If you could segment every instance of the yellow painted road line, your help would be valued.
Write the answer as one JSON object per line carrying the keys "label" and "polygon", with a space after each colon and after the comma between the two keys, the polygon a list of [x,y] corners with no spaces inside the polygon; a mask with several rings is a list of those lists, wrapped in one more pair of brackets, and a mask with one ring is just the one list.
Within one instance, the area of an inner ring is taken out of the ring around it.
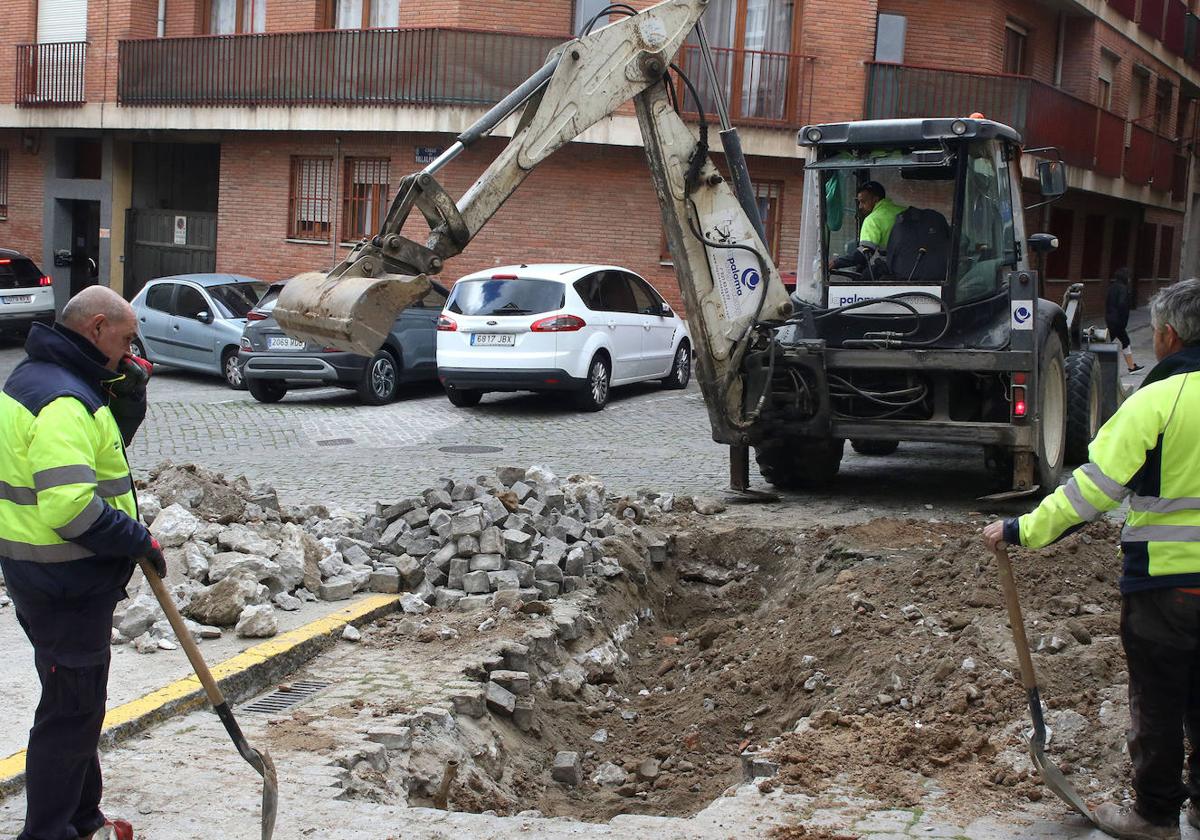
{"label": "yellow painted road line", "polygon": [[[347,625],[386,613],[399,604],[399,596],[382,594],[368,597],[322,618],[263,642],[211,667],[211,672],[218,682],[238,676],[277,657],[288,654],[314,639],[338,633]],[[191,675],[109,710],[106,715],[101,736],[102,743],[117,728],[131,727],[130,733],[158,721],[163,710],[173,703],[171,713],[189,711],[207,701],[202,687],[195,675]],[[22,781],[25,769],[25,749],[0,760],[0,792],[9,792]]]}

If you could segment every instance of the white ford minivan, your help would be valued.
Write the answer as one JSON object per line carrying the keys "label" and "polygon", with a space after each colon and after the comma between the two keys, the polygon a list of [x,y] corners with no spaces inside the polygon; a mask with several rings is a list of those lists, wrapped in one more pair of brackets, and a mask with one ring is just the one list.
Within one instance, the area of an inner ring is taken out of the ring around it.
{"label": "white ford minivan", "polygon": [[572,391],[579,409],[598,411],[607,403],[611,386],[656,379],[669,388],[686,388],[691,376],[691,341],[686,325],[648,282],[624,267],[589,264],[544,264],[499,267],[465,276],[454,285],[438,323],[437,349],[438,375],[452,404],[462,407],[476,406],[486,391]]}

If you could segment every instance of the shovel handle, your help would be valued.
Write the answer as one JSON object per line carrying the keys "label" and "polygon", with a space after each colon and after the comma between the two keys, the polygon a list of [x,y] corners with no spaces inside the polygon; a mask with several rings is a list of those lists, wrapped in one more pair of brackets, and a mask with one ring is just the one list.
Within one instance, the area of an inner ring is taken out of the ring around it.
{"label": "shovel handle", "polygon": [[1001,585],[1003,590],[1010,623],[1020,667],[1023,687],[1028,691],[1037,691],[1037,681],[1026,635],[1024,622],[1007,547],[999,543],[994,552],[998,566]]}
{"label": "shovel handle", "polygon": [[174,604],[166,588],[164,581],[159,576],[153,565],[145,558],[138,558],[138,564],[168,620],[192,667],[204,688],[211,703],[215,708],[225,705],[225,700],[198,647],[192,638],[183,618]]}

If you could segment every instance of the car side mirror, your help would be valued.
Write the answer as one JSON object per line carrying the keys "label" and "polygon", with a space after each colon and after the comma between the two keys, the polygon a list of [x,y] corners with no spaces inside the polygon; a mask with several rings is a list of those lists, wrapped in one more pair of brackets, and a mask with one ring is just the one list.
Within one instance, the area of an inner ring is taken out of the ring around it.
{"label": "car side mirror", "polygon": [[674,313],[670,305],[664,302],[661,306],[661,310],[659,314],[663,317],[670,317],[674,315]]}
{"label": "car side mirror", "polygon": [[1028,246],[1031,253],[1047,254],[1057,249],[1059,244],[1058,236],[1048,233],[1037,233],[1030,236],[1028,240]]}
{"label": "car side mirror", "polygon": [[207,324],[213,323],[214,317],[209,311],[205,310],[196,313],[195,318],[202,323]]}
{"label": "car side mirror", "polygon": [[1059,160],[1040,160],[1037,169],[1041,193],[1045,198],[1055,198],[1063,195],[1067,192],[1066,177],[1066,165]]}

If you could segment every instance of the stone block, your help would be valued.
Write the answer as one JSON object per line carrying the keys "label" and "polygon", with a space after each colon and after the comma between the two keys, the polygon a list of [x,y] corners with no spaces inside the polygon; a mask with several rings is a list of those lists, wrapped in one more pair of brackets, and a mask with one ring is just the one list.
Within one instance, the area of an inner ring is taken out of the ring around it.
{"label": "stone block", "polygon": [[556,754],[552,767],[551,776],[554,781],[569,787],[575,787],[583,783],[583,773],[581,759],[578,752],[561,751]]}
{"label": "stone block", "polygon": [[488,552],[482,552],[480,548],[480,538],[469,534],[458,538],[456,545],[456,555],[459,557],[471,557],[475,555]]}
{"label": "stone block", "polygon": [[522,588],[528,588],[533,587],[535,578],[533,565],[529,563],[519,560],[510,560],[507,565],[509,569],[516,572],[518,576],[519,583]]}
{"label": "stone block", "polygon": [[499,571],[505,568],[505,563],[503,557],[498,554],[478,554],[471,558],[470,563],[470,570],[475,571],[492,572]]}
{"label": "stone block", "polygon": [[451,537],[456,539],[465,536],[472,536],[477,537],[482,533],[484,526],[482,512],[471,509],[455,515],[451,521],[451,528],[450,533]]}
{"label": "stone block", "polygon": [[519,590],[509,590],[497,590],[493,595],[493,604],[496,609],[506,608],[511,611],[516,609],[522,602]]}
{"label": "stone block", "polygon": [[538,588],[534,587],[524,587],[519,590],[519,593],[521,600],[527,603],[534,601],[544,600],[544,596]]}
{"label": "stone block", "polygon": [[585,577],[580,576],[575,576],[565,575],[561,587],[561,592],[565,594],[583,589],[586,585]]}
{"label": "stone block", "polygon": [[378,515],[390,523],[419,506],[421,505],[421,500],[409,497],[401,500],[391,505],[385,506],[381,504],[377,504],[376,509]]}
{"label": "stone block", "polygon": [[527,499],[531,497],[534,491],[533,487],[523,481],[519,481],[510,486],[510,491],[516,496],[518,503],[524,503]]}
{"label": "stone block", "polygon": [[497,467],[495,471],[498,479],[505,487],[510,487],[514,484],[524,480],[527,468],[510,466]]}
{"label": "stone block", "polygon": [[373,729],[369,729],[366,736],[368,740],[382,745],[385,749],[398,751],[411,749],[412,743],[411,727],[379,727]]}
{"label": "stone block", "polygon": [[451,691],[449,698],[456,712],[463,715],[474,718],[482,718],[487,710],[484,687],[480,685],[469,687],[454,687]]}
{"label": "stone block", "polygon": [[428,524],[430,520],[430,512],[427,507],[421,506],[413,509],[403,514],[402,519],[412,530]]}
{"label": "stone block", "polygon": [[492,603],[492,596],[489,594],[469,594],[458,602],[456,606],[459,611],[468,613],[475,612],[488,608]]}
{"label": "stone block", "polygon": [[450,509],[453,500],[452,495],[441,489],[432,488],[424,492],[423,498],[425,505],[429,510]]}
{"label": "stone block", "polygon": [[583,539],[586,531],[584,524],[578,520],[568,516],[561,516],[554,524],[547,529],[547,536],[569,543]]}
{"label": "stone block", "polygon": [[522,671],[528,673],[530,666],[530,662],[529,649],[526,645],[518,643],[513,643],[502,650],[504,669],[512,671]]}
{"label": "stone block", "polygon": [[511,570],[504,570],[500,571],[486,572],[491,588],[495,590],[520,590],[520,580],[516,572]]}
{"label": "stone block", "polygon": [[487,554],[501,554],[504,549],[504,545],[501,529],[493,526],[484,529],[478,539],[478,553]]}
{"label": "stone block", "polygon": [[405,554],[398,557],[393,557],[387,560],[399,573],[402,587],[410,589],[419,585],[425,574],[418,560],[409,555]]}
{"label": "stone block", "polygon": [[477,484],[467,481],[456,482],[451,494],[452,501],[467,501],[475,499],[481,492]]}
{"label": "stone block", "polygon": [[463,584],[463,576],[471,571],[469,559],[464,558],[454,558],[450,562],[448,574],[448,586],[453,589],[461,589]]}
{"label": "stone block", "polygon": [[548,511],[548,506],[535,496],[532,496],[522,502],[519,511],[533,518],[541,516]]}
{"label": "stone block", "polygon": [[520,696],[528,695],[531,687],[529,674],[525,671],[496,669],[490,672],[489,678],[493,681],[504,687],[515,695]]}
{"label": "stone block", "polygon": [[564,575],[580,577],[585,574],[587,564],[590,558],[590,551],[581,546],[572,547],[566,555],[563,562]]}
{"label": "stone block", "polygon": [[535,580],[552,581],[556,583],[561,584],[564,578],[563,571],[558,564],[552,561],[539,561],[534,568]]}
{"label": "stone block", "polygon": [[535,702],[533,697],[529,696],[518,696],[515,703],[512,718],[514,725],[521,731],[526,732],[533,728],[534,721],[534,714]]}
{"label": "stone block", "polygon": [[435,607],[446,609],[454,608],[467,594],[460,589],[448,588],[438,588],[435,592]]}
{"label": "stone block", "polygon": [[501,533],[505,548],[505,555],[510,559],[523,559],[529,556],[532,545],[532,536],[524,531],[509,529]]}
{"label": "stone block", "polygon": [[319,599],[325,601],[332,601],[349,599],[354,593],[354,582],[348,578],[338,577],[328,579],[321,584],[317,593]]}
{"label": "stone block", "polygon": [[511,716],[516,704],[516,695],[494,681],[489,681],[486,686],[485,692],[486,706],[494,713]]}
{"label": "stone block", "polygon": [[429,611],[430,607],[425,600],[414,593],[406,593],[401,598],[400,604],[403,611],[408,614],[422,614]]}
{"label": "stone block", "polygon": [[550,599],[558,597],[561,591],[561,587],[559,583],[551,581],[541,580],[536,580],[535,587],[541,594],[543,600]]}
{"label": "stone block", "polygon": [[390,566],[377,569],[372,572],[368,584],[368,589],[373,592],[392,594],[400,592],[401,577],[398,570]]}
{"label": "stone block", "polygon": [[433,565],[429,565],[426,576],[421,582],[426,583],[435,588],[441,586],[446,586],[448,583],[448,573]]}

